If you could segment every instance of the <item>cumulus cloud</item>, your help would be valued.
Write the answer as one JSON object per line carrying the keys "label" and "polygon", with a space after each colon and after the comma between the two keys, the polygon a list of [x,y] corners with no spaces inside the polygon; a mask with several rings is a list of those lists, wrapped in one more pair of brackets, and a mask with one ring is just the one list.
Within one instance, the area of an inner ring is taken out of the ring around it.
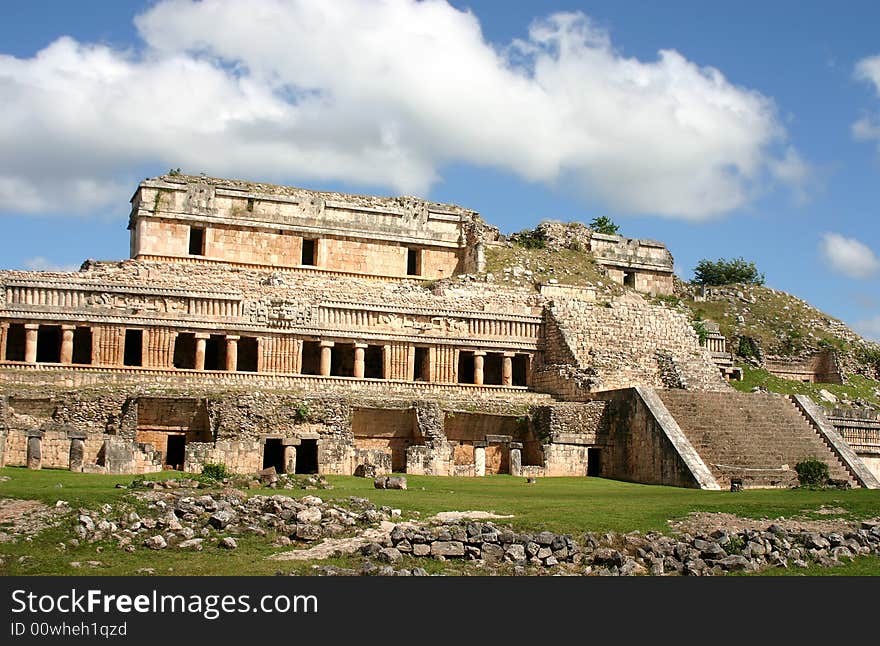
{"label": "cumulus cloud", "polygon": [[440,179],[444,165],[455,162],[502,169],[526,180],[577,191],[621,211],[700,219],[724,214],[749,202],[769,181],[799,187],[809,166],[789,147],[772,99],[729,82],[718,69],[700,66],[670,48],[647,62],[623,55],[608,35],[581,13],[557,13],[531,24],[526,37],[500,47],[486,41],[477,18],[440,0],[336,0],[329,2],[265,0],[161,0],[135,20],[143,44],[128,52],[62,37],[28,60],[0,55],[0,93],[5,107],[0,129],[0,211],[92,210],[121,199],[137,169],[147,163],[215,174],[304,183],[337,180],[423,195]]}
{"label": "cumulus cloud", "polygon": [[[880,97],[880,54],[862,59],[856,64],[854,74],[855,78],[873,85],[878,97]],[[874,139],[880,140],[880,114],[873,114],[867,112],[853,124],[852,129],[853,135],[857,140],[866,141]]]}
{"label": "cumulus cloud", "polygon": [[880,269],[880,260],[874,252],[865,244],[854,238],[848,238],[836,233],[830,232],[824,234],[820,246],[821,254],[832,270],[853,278],[868,278]]}

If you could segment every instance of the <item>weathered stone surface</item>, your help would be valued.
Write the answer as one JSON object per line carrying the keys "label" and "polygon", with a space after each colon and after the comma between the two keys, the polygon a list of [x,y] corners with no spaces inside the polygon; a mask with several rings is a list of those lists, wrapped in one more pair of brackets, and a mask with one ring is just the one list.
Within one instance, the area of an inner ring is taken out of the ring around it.
{"label": "weathered stone surface", "polygon": [[464,543],[457,541],[437,541],[431,544],[430,550],[431,556],[457,557],[461,557],[465,555]]}
{"label": "weathered stone surface", "polygon": [[219,545],[222,548],[230,550],[237,549],[238,545],[236,540],[231,537],[225,537],[220,540]]}
{"label": "weathered stone surface", "polygon": [[217,529],[223,529],[236,519],[236,514],[229,510],[220,510],[211,515],[209,521],[212,526]]}
{"label": "weathered stone surface", "polygon": [[162,535],[155,535],[144,540],[144,546],[154,550],[159,550],[167,548],[167,543],[165,539]]}

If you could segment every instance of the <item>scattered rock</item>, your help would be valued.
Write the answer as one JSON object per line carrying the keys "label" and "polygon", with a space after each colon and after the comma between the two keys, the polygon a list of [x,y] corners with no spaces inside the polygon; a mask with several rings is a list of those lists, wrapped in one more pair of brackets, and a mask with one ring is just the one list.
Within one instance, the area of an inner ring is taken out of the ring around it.
{"label": "scattered rock", "polygon": [[221,548],[233,550],[238,548],[237,542],[234,538],[230,537],[225,537],[219,541],[219,545]]}

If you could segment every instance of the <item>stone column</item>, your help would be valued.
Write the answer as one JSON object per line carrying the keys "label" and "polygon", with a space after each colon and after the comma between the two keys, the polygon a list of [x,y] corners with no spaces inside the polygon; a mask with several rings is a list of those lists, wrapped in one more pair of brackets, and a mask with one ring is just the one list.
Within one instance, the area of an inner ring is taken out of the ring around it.
{"label": "stone column", "polygon": [[6,360],[6,349],[7,339],[9,324],[7,323],[0,323],[0,361]]}
{"label": "stone column", "polygon": [[476,351],[474,354],[474,385],[484,385],[484,358],[487,352],[483,351]]}
{"label": "stone column", "polygon": [[226,371],[233,372],[237,371],[238,343],[240,336],[234,335],[226,335]]}
{"label": "stone column", "polygon": [[321,376],[330,376],[331,372],[331,367],[332,349],[336,343],[332,341],[322,340],[320,343],[321,352],[320,363],[320,372]]}
{"label": "stone column", "polygon": [[474,472],[475,476],[486,476],[486,458],[485,447],[484,445],[475,443],[474,454]]}
{"label": "stone column", "polygon": [[76,433],[70,432],[68,435],[70,439],[69,458],[69,471],[81,472],[83,467],[84,455],[85,450],[84,445],[85,433],[77,432]]}
{"label": "stone column", "polygon": [[194,369],[202,372],[205,368],[205,364],[206,342],[209,337],[208,334],[197,333],[195,336],[196,340],[195,361]]}
{"label": "stone column", "polygon": [[503,386],[511,386],[513,383],[513,371],[512,360],[515,353],[511,352],[504,352],[502,359],[502,378],[501,382]]}
{"label": "stone column", "polygon": [[41,440],[43,435],[42,431],[28,431],[26,459],[27,468],[36,470],[41,469]]}
{"label": "stone column", "polygon": [[39,325],[37,324],[25,324],[26,337],[25,340],[25,362],[30,363],[36,363],[37,351],[37,344]]}
{"label": "stone column", "polygon": [[511,442],[509,445],[509,461],[510,475],[517,476],[522,476],[522,444],[517,442]]}
{"label": "stone column", "polygon": [[75,326],[69,325],[62,325],[62,337],[60,353],[60,363],[65,364],[72,364],[73,346],[73,341]]}
{"label": "stone column", "polygon": [[367,343],[355,343],[354,368],[354,378],[364,378],[365,368],[365,351],[367,347]]}
{"label": "stone column", "polygon": [[296,469],[297,446],[301,441],[297,438],[289,438],[283,440],[282,443],[284,446],[284,454],[283,458],[284,462],[284,472],[290,474],[294,474]]}

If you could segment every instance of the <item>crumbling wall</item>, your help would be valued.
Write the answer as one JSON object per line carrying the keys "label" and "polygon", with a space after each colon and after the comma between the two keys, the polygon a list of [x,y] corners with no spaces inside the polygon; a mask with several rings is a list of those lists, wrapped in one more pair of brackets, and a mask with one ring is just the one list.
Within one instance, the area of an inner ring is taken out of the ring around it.
{"label": "crumbling wall", "polygon": [[[543,441],[543,456],[544,476],[586,476],[589,464],[589,448],[603,447],[607,441],[608,426],[606,416],[607,403],[603,401],[592,401],[583,403],[559,402],[536,407],[533,414],[533,423],[536,436]],[[524,446],[523,457],[523,465],[537,464],[532,461],[526,462],[526,451]],[[596,475],[605,475],[601,472]]]}
{"label": "crumbling wall", "polygon": [[780,378],[794,380],[809,383],[828,383],[839,384],[843,383],[841,371],[835,351],[828,350],[799,360],[771,358],[765,359],[764,366],[769,372]]}
{"label": "crumbling wall", "polygon": [[729,388],[714,364],[708,351],[700,346],[698,337],[685,315],[661,306],[650,305],[640,297],[631,293],[606,303],[588,303],[577,300],[555,300],[548,309],[557,326],[558,335],[547,330],[545,364],[569,355],[574,358],[576,366],[585,377],[584,386],[593,391],[611,390],[641,385],[664,387],[664,361],[658,362],[658,355],[673,362],[686,388],[696,390],[724,390]]}

